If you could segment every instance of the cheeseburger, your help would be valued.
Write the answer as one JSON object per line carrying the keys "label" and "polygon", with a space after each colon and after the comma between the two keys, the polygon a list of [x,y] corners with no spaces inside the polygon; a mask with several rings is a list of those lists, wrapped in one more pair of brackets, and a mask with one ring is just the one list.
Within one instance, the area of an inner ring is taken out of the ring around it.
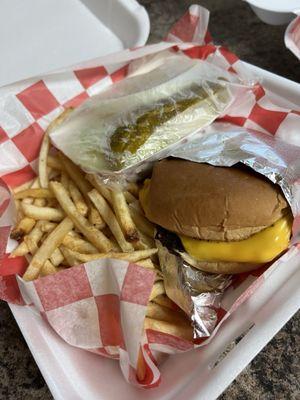
{"label": "cheeseburger", "polygon": [[292,216],[289,206],[279,187],[263,176],[242,165],[237,165],[233,167],[217,167],[202,163],[198,163],[177,159],[166,159],[155,164],[151,179],[145,181],[144,186],[140,193],[140,201],[147,218],[158,226],[157,230],[156,239],[172,253],[178,254],[187,262],[194,267],[206,272],[226,274],[233,274],[253,270],[279,256],[288,246],[291,234]]}

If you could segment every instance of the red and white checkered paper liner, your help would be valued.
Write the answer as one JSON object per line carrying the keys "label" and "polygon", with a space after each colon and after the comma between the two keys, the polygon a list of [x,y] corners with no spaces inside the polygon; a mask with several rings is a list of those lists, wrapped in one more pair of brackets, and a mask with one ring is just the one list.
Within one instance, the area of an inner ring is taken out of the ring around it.
{"label": "red and white checkered paper liner", "polygon": [[297,16],[288,26],[285,33],[285,37],[284,38],[286,47],[290,49],[299,60],[300,60],[300,16]]}
{"label": "red and white checkered paper liner", "polygon": [[[33,282],[24,282],[21,277],[27,265],[25,257],[7,258],[14,244],[8,237],[13,221],[14,209],[8,188],[13,188],[35,177],[38,153],[43,135],[49,123],[66,107],[79,105],[86,99],[126,76],[129,61],[165,50],[180,51],[193,58],[204,59],[242,77],[249,74],[242,62],[226,48],[213,45],[207,27],[210,12],[199,6],[191,6],[189,10],[173,27],[164,42],[135,49],[130,49],[89,62],[87,68],[77,68],[20,82],[0,89],[0,244],[0,298],[11,303],[35,307],[61,337],[71,345],[109,357],[119,359],[121,369],[126,380],[136,385],[149,388],[159,385],[160,374],[154,354],[158,351],[169,353],[186,351],[209,342],[223,321],[237,309],[274,270],[293,257],[298,256],[299,251],[295,246],[270,267],[247,274],[240,274],[225,294],[218,315],[218,325],[210,338],[196,344],[171,335],[163,334],[149,329],[142,338],[142,328],[148,299],[152,288],[154,277],[152,272],[130,263],[110,259],[95,261],[66,270],[54,275],[40,278]],[[282,108],[276,104],[276,97],[258,84],[235,102],[221,120],[263,132],[268,132],[300,146],[300,110]],[[136,378],[137,357],[141,348],[146,366],[146,376],[144,382],[138,382]]]}

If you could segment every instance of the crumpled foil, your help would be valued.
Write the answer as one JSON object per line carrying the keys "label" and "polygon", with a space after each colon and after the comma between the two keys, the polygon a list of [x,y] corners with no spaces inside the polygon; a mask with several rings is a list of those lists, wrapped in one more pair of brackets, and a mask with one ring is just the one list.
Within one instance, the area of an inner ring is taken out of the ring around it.
{"label": "crumpled foil", "polygon": [[[300,165],[299,148],[288,144],[273,136],[232,126],[228,124],[215,123],[204,131],[199,132],[199,135],[192,138],[183,146],[173,151],[170,156],[201,163],[207,163],[217,166],[232,166],[240,162],[246,165],[269,179],[280,186],[289,204],[294,215],[300,214]],[[166,247],[157,239],[159,260],[163,272],[166,291],[167,295],[182,309],[190,316],[194,329],[194,339],[197,339],[210,336],[218,321],[216,310],[219,308],[224,291],[232,281],[231,275],[210,274],[193,267],[180,252]],[[294,224],[292,241],[297,241],[298,228]]]}

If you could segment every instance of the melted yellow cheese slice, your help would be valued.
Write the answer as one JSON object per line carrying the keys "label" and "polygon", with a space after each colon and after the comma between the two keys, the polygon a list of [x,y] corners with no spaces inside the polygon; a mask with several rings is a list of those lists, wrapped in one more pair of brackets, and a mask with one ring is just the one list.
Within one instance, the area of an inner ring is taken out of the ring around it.
{"label": "melted yellow cheese slice", "polygon": [[292,222],[290,217],[283,217],[271,226],[258,233],[253,235],[247,239],[239,241],[225,242],[219,242],[200,240],[181,235],[179,235],[186,252],[197,260],[208,261],[219,261],[257,263],[265,263],[272,260],[284,250],[288,247],[291,234],[291,230]]}

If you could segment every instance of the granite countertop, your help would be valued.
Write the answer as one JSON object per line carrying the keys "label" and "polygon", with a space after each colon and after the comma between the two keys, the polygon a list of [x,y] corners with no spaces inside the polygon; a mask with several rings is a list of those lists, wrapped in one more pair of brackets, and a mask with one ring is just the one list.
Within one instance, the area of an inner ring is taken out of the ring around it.
{"label": "granite countertop", "polygon": [[[210,30],[217,43],[224,44],[244,60],[293,80],[300,82],[300,62],[284,47],[283,38],[285,27],[272,26],[262,23],[253,13],[247,4],[240,0],[203,0],[198,3],[208,8],[211,12]],[[299,399],[300,395],[299,351],[300,339],[299,331],[300,321],[299,311],[260,353],[219,398],[223,400],[256,399],[264,400]],[[0,399],[10,400],[39,399],[48,400],[52,397],[10,312],[8,306],[0,301]],[[152,27],[149,42],[159,41],[168,31],[170,27],[186,10],[193,1],[183,0],[140,0],[149,13]]]}

